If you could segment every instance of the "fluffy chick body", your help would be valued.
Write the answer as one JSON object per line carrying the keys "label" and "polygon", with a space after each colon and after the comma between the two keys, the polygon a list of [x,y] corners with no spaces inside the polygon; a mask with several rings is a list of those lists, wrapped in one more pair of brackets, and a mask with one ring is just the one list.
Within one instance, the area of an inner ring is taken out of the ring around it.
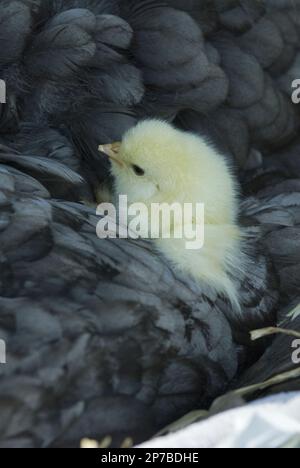
{"label": "fluffy chick body", "polygon": [[[241,256],[240,251],[241,231],[238,225],[238,190],[236,180],[225,159],[213,146],[199,136],[178,130],[169,124],[158,120],[145,120],[125,134],[122,143],[117,147],[112,162],[112,173],[114,177],[116,195],[127,195],[129,203],[141,202],[147,206],[150,213],[152,203],[180,203],[183,207],[183,203],[205,203],[205,238],[204,247],[200,250],[187,250],[185,238],[155,239],[156,246],[171,262],[174,267],[190,275],[198,281],[202,281],[227,296],[234,304],[238,304],[238,296],[232,279],[240,268]],[[173,231],[179,226],[172,225]],[[140,170],[137,175],[137,166]]]}

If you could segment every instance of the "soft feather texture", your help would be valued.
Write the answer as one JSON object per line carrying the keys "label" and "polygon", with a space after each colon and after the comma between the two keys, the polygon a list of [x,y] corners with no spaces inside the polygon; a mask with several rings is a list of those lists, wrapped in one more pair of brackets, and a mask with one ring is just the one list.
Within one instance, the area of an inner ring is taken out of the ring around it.
{"label": "soft feather texture", "polygon": [[52,199],[48,191],[34,178],[6,164],[0,167],[1,184],[0,199],[0,237],[1,243],[0,302],[1,308],[0,335],[7,341],[8,365],[0,368],[1,445],[29,447],[76,446],[84,435],[100,439],[111,433],[114,445],[120,445],[125,437],[130,436],[137,443],[194,407],[209,405],[210,401],[227,387],[244,361],[252,361],[247,333],[250,327],[272,323],[272,315],[277,299],[272,283],[273,274],[263,257],[254,277],[251,272],[236,280],[243,282],[242,302],[248,322],[233,314],[231,306],[208,288],[196,284],[185,276],[175,272],[166,261],[158,256],[148,243],[113,240],[103,242],[95,236],[97,219],[92,209],[80,204]]}
{"label": "soft feather texture", "polygon": [[[0,105],[1,166],[0,171],[0,337],[7,340],[8,364],[0,367],[0,444],[13,447],[78,446],[81,436],[99,439],[111,433],[114,445],[118,445],[129,435],[136,441],[143,440],[190,410],[206,407],[263,354],[269,342],[250,343],[248,331],[275,323],[278,310],[282,310],[278,320],[299,298],[299,141],[299,108],[290,102],[291,80],[299,77],[299,2],[294,0],[104,0],[0,0],[0,78],[7,82],[7,105]],[[98,155],[98,145],[118,140],[142,118],[161,117],[203,137],[209,136],[221,153],[241,169],[250,168],[242,178],[244,198],[239,221],[247,235],[247,264],[235,281],[243,314],[237,314],[226,300],[203,284],[199,285],[176,270],[146,242],[101,242],[96,236],[94,210],[80,202],[93,203],[103,181],[110,183],[108,161]],[[290,354],[281,354],[281,341],[260,361],[258,378],[270,357],[278,360],[279,353],[286,369],[290,366]],[[257,366],[242,380],[254,382]],[[285,238],[284,251],[280,247],[280,239]]]}

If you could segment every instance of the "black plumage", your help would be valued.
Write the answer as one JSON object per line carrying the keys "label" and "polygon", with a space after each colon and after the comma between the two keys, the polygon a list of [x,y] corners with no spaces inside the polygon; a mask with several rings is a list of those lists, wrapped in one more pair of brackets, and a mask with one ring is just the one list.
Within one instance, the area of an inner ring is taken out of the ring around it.
{"label": "black plumage", "polygon": [[[247,334],[250,329],[273,323],[274,308],[277,302],[276,283],[267,260],[261,252],[254,278],[251,263],[245,277],[240,279],[246,319],[234,316],[228,303],[172,272],[166,262],[156,256],[148,244],[125,241],[100,241],[95,235],[97,219],[92,210],[83,205],[51,199],[49,192],[36,180],[25,173],[32,171],[23,155],[22,172],[10,166],[14,158],[5,147],[1,154],[1,249],[1,336],[7,340],[9,352],[9,365],[1,369],[0,399],[5,405],[1,437],[3,445],[49,446],[76,445],[83,435],[100,438],[113,433],[115,445],[128,435],[138,442],[195,406],[205,405],[226,388],[235,375],[239,366],[243,367],[248,359],[252,362],[251,347]],[[16,411],[18,416],[16,422],[12,416]],[[253,349],[254,356],[261,351]]]}
{"label": "black plumage", "polygon": [[[116,446],[128,435],[138,442],[192,409],[206,407],[235,382],[253,382],[257,368],[261,373],[271,356],[276,356],[288,340],[280,338],[264,353],[270,340],[251,343],[249,331],[284,321],[283,312],[299,300],[300,169],[298,151],[299,110],[290,100],[290,79],[297,74],[299,59],[300,14],[297,2],[226,1],[92,0],[0,0],[0,78],[7,82],[7,104],[0,107],[0,338],[7,340],[8,364],[0,367],[0,445],[5,446],[73,446],[86,436],[99,439],[111,434]],[[242,313],[237,315],[226,300],[174,272],[163,258],[159,258],[149,242],[100,241],[96,236],[95,195],[109,177],[108,162],[97,153],[98,144],[119,140],[126,131],[146,116],[164,117],[182,128],[209,136],[240,170],[242,187],[241,222],[248,234],[246,274],[237,279],[242,301]]]}

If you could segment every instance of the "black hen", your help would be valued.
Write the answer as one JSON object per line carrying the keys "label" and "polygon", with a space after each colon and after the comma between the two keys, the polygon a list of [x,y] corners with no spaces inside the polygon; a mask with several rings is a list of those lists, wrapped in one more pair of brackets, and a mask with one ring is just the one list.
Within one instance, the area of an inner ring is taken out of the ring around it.
{"label": "black hen", "polygon": [[[128,435],[137,443],[191,409],[206,406],[227,388],[235,377],[262,354],[266,343],[250,344],[249,330],[275,323],[274,313],[295,301],[299,290],[298,264],[295,255],[299,230],[299,176],[291,181],[289,171],[300,168],[294,157],[297,143],[292,141],[299,124],[297,109],[289,100],[289,80],[297,70],[299,12],[292,1],[284,10],[279,2],[214,1],[190,2],[69,0],[0,0],[0,78],[7,82],[7,104],[1,106],[0,191],[0,337],[7,341],[8,365],[0,367],[1,446],[55,446],[78,445],[80,438],[87,436],[99,439],[112,434],[116,446]],[[249,236],[249,263],[245,276],[238,279],[244,313],[237,316],[225,300],[175,274],[162,258],[158,258],[149,243],[118,241],[100,241],[97,237],[94,210],[80,202],[93,202],[95,193],[108,176],[108,164],[97,153],[97,145],[119,139],[137,120],[149,115],[162,116],[188,129],[208,134],[243,166],[250,157],[250,164],[262,162],[258,151],[263,151],[266,168],[254,176],[247,174],[243,180],[245,195],[241,217]],[[291,141],[291,146],[275,154],[269,150]],[[282,234],[286,243],[281,253],[276,249]],[[288,159],[289,167],[274,169]]]}
{"label": "black hen", "polygon": [[[1,432],[2,445],[43,446],[78,444],[82,436],[100,438],[112,434],[117,445],[128,435],[138,442],[193,408],[208,405],[213,398],[224,391],[239,369],[252,360],[261,350],[250,347],[249,330],[273,323],[273,313],[278,302],[277,283],[261,243],[253,239],[253,257],[259,262],[257,266],[251,260],[245,277],[239,279],[244,315],[234,316],[230,305],[210,291],[195,285],[171,271],[169,266],[152,252],[151,244],[125,241],[100,241],[95,234],[97,221],[93,210],[79,204],[51,199],[49,193],[38,181],[38,174],[57,177],[57,170],[61,169],[60,177],[64,184],[76,184],[80,182],[70,170],[51,163],[47,166],[43,158],[36,158],[34,169],[37,178],[30,177],[34,157],[10,152],[9,148],[1,147],[1,280],[0,284],[1,336],[7,341],[8,365],[1,367],[0,400],[2,405]],[[249,228],[249,234],[254,238],[254,231]]]}

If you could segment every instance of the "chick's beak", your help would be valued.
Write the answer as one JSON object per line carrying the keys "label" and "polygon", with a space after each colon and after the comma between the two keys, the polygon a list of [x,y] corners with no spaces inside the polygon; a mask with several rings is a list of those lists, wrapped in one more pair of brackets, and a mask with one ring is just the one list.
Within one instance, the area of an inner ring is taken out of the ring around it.
{"label": "chick's beak", "polygon": [[111,144],[100,145],[98,149],[100,151],[108,156],[108,158],[118,164],[119,166],[124,167],[124,163],[118,158],[119,151],[120,151],[121,144],[120,142],[116,142]]}

